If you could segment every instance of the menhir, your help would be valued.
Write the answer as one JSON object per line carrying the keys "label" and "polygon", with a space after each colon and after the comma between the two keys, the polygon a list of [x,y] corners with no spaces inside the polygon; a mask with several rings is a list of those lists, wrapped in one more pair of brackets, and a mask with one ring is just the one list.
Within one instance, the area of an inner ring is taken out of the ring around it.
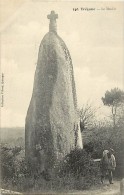
{"label": "menhir", "polygon": [[76,147],[82,148],[82,142],[80,128],[78,119],[77,114],[77,102],[75,85],[74,78],[72,61],[68,50],[63,40],[59,37],[57,33],[56,20],[59,16],[53,11],[51,11],[51,14],[47,16],[50,21],[49,27],[49,31],[44,37],[40,45],[37,64],[34,80],[34,84],[32,96],[29,107],[27,112],[25,130],[25,150],[26,158],[32,165],[35,161],[37,167],[39,166],[40,173],[41,171],[52,169],[55,162],[60,160],[72,150]]}

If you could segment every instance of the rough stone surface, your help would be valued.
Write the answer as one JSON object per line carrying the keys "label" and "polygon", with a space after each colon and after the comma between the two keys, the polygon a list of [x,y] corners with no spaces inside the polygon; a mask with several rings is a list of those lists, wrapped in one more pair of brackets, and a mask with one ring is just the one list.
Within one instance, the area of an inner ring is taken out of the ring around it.
{"label": "rough stone surface", "polygon": [[77,117],[77,102],[72,62],[69,52],[65,44],[61,38],[56,34],[58,33],[50,32],[45,35],[42,41],[39,49],[38,60],[34,79],[34,83],[33,92],[29,107],[26,118],[25,133],[25,144],[26,156],[28,160],[32,161],[36,155],[36,147],[38,143],[42,150],[40,158],[43,164],[42,169],[47,169],[51,168],[56,160],[62,158],[77,146],[82,145],[78,143],[79,137],[81,136]]}

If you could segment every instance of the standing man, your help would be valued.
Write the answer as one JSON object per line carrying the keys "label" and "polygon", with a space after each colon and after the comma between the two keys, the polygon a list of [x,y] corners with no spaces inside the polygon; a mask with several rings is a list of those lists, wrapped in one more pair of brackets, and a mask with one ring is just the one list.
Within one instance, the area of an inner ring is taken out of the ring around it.
{"label": "standing man", "polygon": [[113,173],[116,167],[116,162],[114,154],[114,150],[110,148],[109,151],[108,155],[107,153],[108,157],[108,171],[109,183],[112,184],[113,184]]}
{"label": "standing man", "polygon": [[108,155],[106,155],[110,152],[108,150],[104,150],[103,153],[100,164],[101,176],[101,183],[104,183],[105,178],[107,173],[108,167]]}

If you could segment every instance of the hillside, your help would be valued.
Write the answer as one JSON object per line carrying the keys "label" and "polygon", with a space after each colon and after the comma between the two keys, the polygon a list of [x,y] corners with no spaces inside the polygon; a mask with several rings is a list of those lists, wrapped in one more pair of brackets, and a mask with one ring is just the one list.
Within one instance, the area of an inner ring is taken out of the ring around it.
{"label": "hillside", "polygon": [[2,143],[12,146],[24,146],[25,135],[25,131],[24,127],[7,127],[5,128],[1,128],[1,143]]}

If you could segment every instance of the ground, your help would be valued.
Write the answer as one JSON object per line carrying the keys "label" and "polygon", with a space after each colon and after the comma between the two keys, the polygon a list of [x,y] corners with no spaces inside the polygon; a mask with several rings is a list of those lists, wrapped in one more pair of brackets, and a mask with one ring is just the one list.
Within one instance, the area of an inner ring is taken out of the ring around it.
{"label": "ground", "polygon": [[[103,184],[100,184],[97,186],[92,187],[90,190],[79,191],[75,191],[71,192],[73,191],[66,193],[54,193],[56,192],[52,193],[53,192],[47,193],[50,195],[54,194],[55,195],[61,194],[62,195],[66,194],[69,195],[120,195],[120,183],[119,181],[115,181],[114,184],[111,185],[106,183],[102,185]],[[2,188],[2,193],[0,193],[4,195],[7,194],[5,195],[10,194],[17,194],[15,191],[15,193],[11,191],[7,190],[3,190]],[[17,193],[20,194],[22,193]]]}
{"label": "ground", "polygon": [[82,195],[120,195],[120,183],[119,181],[115,181],[114,184],[109,185],[107,181],[105,184],[100,184],[97,186],[92,187],[90,190],[82,191],[74,192],[69,194]]}

